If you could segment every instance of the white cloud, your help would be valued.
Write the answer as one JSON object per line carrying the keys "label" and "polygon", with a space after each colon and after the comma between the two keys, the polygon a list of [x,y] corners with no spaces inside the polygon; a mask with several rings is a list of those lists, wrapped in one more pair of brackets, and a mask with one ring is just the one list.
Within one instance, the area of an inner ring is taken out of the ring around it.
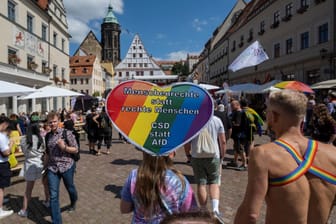
{"label": "white cloud", "polygon": [[209,23],[205,20],[201,20],[197,18],[195,18],[192,23],[192,27],[196,29],[197,31],[201,31],[203,30],[203,26],[204,27]]}
{"label": "white cloud", "polygon": [[89,26],[89,22],[93,20],[101,20],[105,17],[109,3],[111,2],[114,12],[119,14],[123,14],[123,7],[124,5],[123,0],[111,0],[113,1],[107,0],[81,0],[80,2],[72,0],[64,0],[65,9],[66,9],[69,28],[69,31],[72,37],[71,42],[76,43],[81,43],[91,28]]}
{"label": "white cloud", "polygon": [[180,51],[172,52],[167,55],[167,60],[177,61],[182,60],[186,60],[188,54],[191,55],[199,55],[199,52],[191,52],[182,50]]}

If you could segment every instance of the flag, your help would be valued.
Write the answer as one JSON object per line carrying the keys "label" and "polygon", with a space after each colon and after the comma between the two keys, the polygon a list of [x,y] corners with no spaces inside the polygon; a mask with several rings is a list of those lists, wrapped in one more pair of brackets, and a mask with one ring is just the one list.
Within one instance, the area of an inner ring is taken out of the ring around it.
{"label": "flag", "polygon": [[229,67],[229,69],[233,71],[234,72],[243,68],[254,66],[259,64],[266,60],[270,59],[269,58],[268,56],[261,45],[258,41],[256,41],[253,43],[248,47],[233,61]]}

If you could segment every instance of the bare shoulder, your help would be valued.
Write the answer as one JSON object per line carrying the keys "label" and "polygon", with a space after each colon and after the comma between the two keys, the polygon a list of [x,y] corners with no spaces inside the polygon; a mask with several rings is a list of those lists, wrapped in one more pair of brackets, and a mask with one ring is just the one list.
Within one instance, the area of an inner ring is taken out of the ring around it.
{"label": "bare shoulder", "polygon": [[336,173],[336,147],[330,144],[326,144],[324,143],[318,142],[318,147],[316,155],[314,161],[314,165],[319,166],[319,167],[324,169],[329,172],[334,173]]}

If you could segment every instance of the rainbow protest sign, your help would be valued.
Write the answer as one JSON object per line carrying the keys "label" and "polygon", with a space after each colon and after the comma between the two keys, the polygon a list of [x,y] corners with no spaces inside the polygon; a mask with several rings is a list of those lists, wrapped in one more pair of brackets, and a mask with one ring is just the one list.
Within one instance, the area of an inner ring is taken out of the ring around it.
{"label": "rainbow protest sign", "polygon": [[120,84],[111,91],[106,100],[107,112],[115,127],[134,145],[150,154],[159,156],[165,155],[181,146],[193,138],[204,126],[213,114],[213,104],[212,99],[208,92],[197,85],[190,83],[177,83],[173,85],[165,87],[160,87],[148,82],[138,81],[128,81]]}

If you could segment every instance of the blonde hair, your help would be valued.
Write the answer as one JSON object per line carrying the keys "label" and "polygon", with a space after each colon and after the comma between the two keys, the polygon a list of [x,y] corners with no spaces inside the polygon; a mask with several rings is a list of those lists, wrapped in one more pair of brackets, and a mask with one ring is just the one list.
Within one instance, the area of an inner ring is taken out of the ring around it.
{"label": "blonde hair", "polygon": [[272,92],[269,96],[269,105],[279,107],[290,116],[294,116],[299,119],[303,119],[306,113],[307,102],[308,100],[306,96],[302,93],[297,91],[291,90],[286,90],[288,89],[280,91]]}
{"label": "blonde hair", "polygon": [[137,173],[137,177],[135,187],[135,194],[144,209],[150,209],[152,205],[155,208],[159,207],[163,207],[160,196],[160,190],[166,191],[165,180],[165,174],[168,169],[172,170],[180,179],[184,190],[185,184],[184,178],[182,173],[174,169],[172,169],[173,163],[172,159],[168,156],[152,156],[144,152],[143,155],[143,160],[139,168]]}

